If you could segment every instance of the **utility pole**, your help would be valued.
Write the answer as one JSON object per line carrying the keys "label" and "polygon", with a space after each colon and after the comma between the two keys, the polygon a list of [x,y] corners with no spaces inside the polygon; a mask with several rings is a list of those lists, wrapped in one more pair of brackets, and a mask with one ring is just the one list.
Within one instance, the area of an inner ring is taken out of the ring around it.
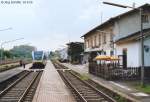
{"label": "utility pole", "polygon": [[143,18],[142,17],[143,13],[143,9],[142,8],[138,9],[140,10],[140,33],[141,37],[140,35],[141,43],[141,86],[143,87],[145,85],[144,76],[144,40],[143,35],[144,37],[143,30]]}

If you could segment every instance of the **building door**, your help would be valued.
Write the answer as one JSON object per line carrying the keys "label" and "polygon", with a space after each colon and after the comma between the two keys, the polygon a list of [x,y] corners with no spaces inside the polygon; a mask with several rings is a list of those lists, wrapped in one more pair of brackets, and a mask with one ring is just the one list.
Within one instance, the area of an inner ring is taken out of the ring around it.
{"label": "building door", "polygon": [[123,48],[123,68],[126,69],[127,67],[127,48]]}
{"label": "building door", "polygon": [[89,58],[89,62],[92,62],[95,57],[97,56],[97,52],[91,52]]}

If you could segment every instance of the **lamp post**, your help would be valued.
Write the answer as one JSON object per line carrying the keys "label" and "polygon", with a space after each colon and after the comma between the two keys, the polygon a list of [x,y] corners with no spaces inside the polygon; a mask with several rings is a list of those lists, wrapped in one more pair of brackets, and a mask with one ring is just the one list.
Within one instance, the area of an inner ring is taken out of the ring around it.
{"label": "lamp post", "polygon": [[3,45],[7,43],[15,42],[15,41],[24,39],[25,38],[21,38],[17,39],[8,41],[5,41],[0,44],[1,50],[1,63],[2,65],[3,55]]}
{"label": "lamp post", "polygon": [[140,14],[140,31],[141,45],[141,84],[143,87],[145,83],[144,82],[144,42],[143,35],[144,37],[143,32],[143,20],[142,22],[143,9],[141,8],[137,8],[129,6],[119,4],[107,2],[102,2],[105,4],[119,7],[124,8],[130,8],[134,9],[139,10]]}

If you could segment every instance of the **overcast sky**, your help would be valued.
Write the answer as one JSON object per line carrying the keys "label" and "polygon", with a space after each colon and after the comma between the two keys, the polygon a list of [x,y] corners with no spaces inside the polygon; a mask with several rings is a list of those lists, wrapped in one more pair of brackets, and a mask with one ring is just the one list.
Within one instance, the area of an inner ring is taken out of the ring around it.
{"label": "overcast sky", "polygon": [[101,14],[103,15],[102,20],[103,22],[111,17],[115,16],[128,10],[129,10],[102,4],[103,1],[106,1],[118,3],[126,5],[130,5],[134,2],[136,3],[136,7],[146,3],[150,3],[150,0],[32,0],[33,4],[4,4],[0,3],[0,30],[6,28],[11,27],[14,29],[5,31],[0,31],[0,42],[11,40],[18,38],[25,38],[22,40],[11,43],[5,45],[4,48],[7,49],[11,48],[16,45],[26,44],[31,43],[29,44],[35,46],[40,50],[52,50],[60,48],[68,42],[71,41],[83,41],[80,37],[87,32],[93,28],[101,24]]}

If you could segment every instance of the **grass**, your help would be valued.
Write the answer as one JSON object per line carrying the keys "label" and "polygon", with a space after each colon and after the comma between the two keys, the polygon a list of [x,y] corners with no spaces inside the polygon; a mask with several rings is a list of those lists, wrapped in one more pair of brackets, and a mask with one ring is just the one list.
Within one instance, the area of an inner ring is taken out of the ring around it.
{"label": "grass", "polygon": [[84,74],[85,75],[80,75],[80,78],[83,80],[88,80],[90,78],[88,76]]}
{"label": "grass", "polygon": [[81,80],[89,80],[89,76],[86,74],[82,74],[82,75],[72,70],[71,71],[71,72],[78,76]]}
{"label": "grass", "polygon": [[0,72],[6,71],[7,70],[12,69],[19,66],[19,63],[11,63],[13,64],[8,64],[0,66]]}
{"label": "grass", "polygon": [[148,82],[146,81],[144,86],[142,86],[140,81],[138,80],[134,80],[136,81],[123,81],[124,83],[130,86],[130,87],[139,91],[142,92],[149,94],[150,94],[150,82]]}
{"label": "grass", "polygon": [[136,86],[136,89],[145,93],[146,93],[150,94],[150,84],[148,84],[143,87],[142,88],[140,84]]}

